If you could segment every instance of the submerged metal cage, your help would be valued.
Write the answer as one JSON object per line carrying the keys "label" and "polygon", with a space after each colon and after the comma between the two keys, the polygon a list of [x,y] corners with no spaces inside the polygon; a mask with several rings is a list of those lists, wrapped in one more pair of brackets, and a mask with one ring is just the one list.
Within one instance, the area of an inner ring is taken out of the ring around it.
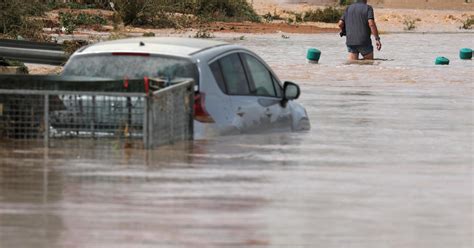
{"label": "submerged metal cage", "polygon": [[193,138],[193,122],[194,84],[193,80],[185,79],[175,82],[171,86],[163,87],[163,82],[146,79],[118,81],[95,79],[50,77],[44,76],[11,76],[0,75],[0,139],[29,140],[43,140],[45,146],[54,146],[54,142],[60,140],[101,139],[112,139],[121,141],[125,144],[130,142],[139,143],[145,148],[151,148]]}

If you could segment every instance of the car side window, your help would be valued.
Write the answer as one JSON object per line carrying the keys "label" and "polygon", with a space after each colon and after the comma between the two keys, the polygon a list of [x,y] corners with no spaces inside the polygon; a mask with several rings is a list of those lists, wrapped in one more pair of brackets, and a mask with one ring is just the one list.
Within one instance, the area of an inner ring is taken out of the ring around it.
{"label": "car side window", "polygon": [[283,97],[283,91],[282,87],[274,77],[272,77],[274,86],[276,91],[276,96],[280,98]]}
{"label": "car side window", "polygon": [[210,68],[218,85],[222,92],[227,93],[227,89],[226,88],[224,79],[220,66],[219,61],[217,61],[210,64]]}
{"label": "car side window", "polygon": [[247,66],[248,73],[251,84],[252,94],[259,96],[265,96],[276,97],[277,95],[274,84],[274,80],[271,72],[267,69],[265,65],[261,63],[258,59],[248,54],[241,54]]}
{"label": "car side window", "polygon": [[[227,91],[228,94],[233,95],[249,95],[250,91],[248,81],[239,55],[235,53],[224,57],[218,60]],[[215,80],[220,80],[217,76]]]}

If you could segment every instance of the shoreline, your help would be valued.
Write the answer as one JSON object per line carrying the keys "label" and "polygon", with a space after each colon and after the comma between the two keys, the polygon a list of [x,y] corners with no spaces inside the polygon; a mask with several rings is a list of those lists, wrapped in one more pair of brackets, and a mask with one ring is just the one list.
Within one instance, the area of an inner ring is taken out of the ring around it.
{"label": "shoreline", "polygon": [[[313,5],[305,3],[285,3],[280,1],[270,0],[255,0],[253,5],[256,12],[261,16],[267,14],[280,17],[280,19],[267,22],[263,21],[258,23],[248,22],[213,22],[202,27],[204,31],[212,33],[259,33],[263,34],[280,33],[297,34],[338,33],[339,29],[336,23],[308,22],[288,22],[291,19],[295,20],[295,14],[301,14],[307,11],[326,7],[321,5]],[[407,9],[380,7],[374,7],[375,17],[377,25],[381,34],[396,33],[404,32],[411,33],[474,33],[474,29],[459,29],[468,18],[474,18],[474,10],[459,10],[419,9]],[[56,28],[46,28],[44,32],[51,36],[60,40],[72,37],[83,37],[89,40],[94,40],[92,36],[99,36],[101,39],[112,34],[120,34],[124,36],[130,35],[137,36],[133,33],[148,33],[152,32],[156,35],[172,35],[198,31],[198,27],[178,29],[158,29],[150,27],[121,27],[119,31],[114,31],[110,23],[109,25],[100,26],[95,32],[89,28],[78,27],[74,35],[65,35]],[[47,20],[51,23],[58,23],[58,13],[62,11],[69,11],[79,13],[97,14],[103,16],[109,20],[114,13],[111,11],[95,9],[75,10],[58,9],[47,13]],[[412,22],[412,29],[408,30],[408,22]],[[91,36],[89,39],[84,36]]]}
{"label": "shoreline", "polygon": [[[264,36],[272,38],[276,41],[280,39],[283,40],[287,40],[291,41],[293,36],[322,35],[332,35],[337,36],[340,34],[333,32],[303,33],[249,33],[227,32],[215,32],[213,37],[209,39],[222,39],[230,41],[234,40],[234,41],[251,39],[260,37]],[[59,74],[62,70],[63,66],[42,65],[40,64],[26,63],[29,70],[29,74],[36,75],[46,75],[51,74],[55,75]],[[434,35],[451,34],[464,35],[473,35],[474,32],[388,32],[381,35],[388,35]],[[189,37],[195,32],[191,31],[186,31],[188,32],[162,34],[156,36],[169,37]],[[142,37],[141,33],[129,33],[131,37]]]}

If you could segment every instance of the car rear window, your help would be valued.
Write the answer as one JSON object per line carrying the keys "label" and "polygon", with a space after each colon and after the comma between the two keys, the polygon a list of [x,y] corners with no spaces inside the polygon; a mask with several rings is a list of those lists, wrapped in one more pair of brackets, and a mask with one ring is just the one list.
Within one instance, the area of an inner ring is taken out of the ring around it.
{"label": "car rear window", "polygon": [[73,57],[66,65],[63,71],[63,75],[68,76],[80,76],[110,78],[122,78],[126,77],[130,79],[136,79],[146,77],[156,77],[168,80],[179,78],[193,78],[198,85],[199,77],[196,65],[189,60],[181,58],[143,54],[123,53],[118,54],[105,54],[81,55]]}

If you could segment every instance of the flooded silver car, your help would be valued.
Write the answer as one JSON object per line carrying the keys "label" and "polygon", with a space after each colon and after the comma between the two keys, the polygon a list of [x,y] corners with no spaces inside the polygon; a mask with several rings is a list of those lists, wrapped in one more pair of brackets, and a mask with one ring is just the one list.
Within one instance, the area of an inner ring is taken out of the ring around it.
{"label": "flooded silver car", "polygon": [[[269,132],[270,131],[301,131],[310,129],[310,123],[305,109],[295,101],[301,94],[299,86],[291,82],[282,83],[273,71],[259,56],[242,46],[219,41],[179,38],[134,38],[100,43],[81,49],[72,56],[64,68],[63,76],[83,76],[120,79],[134,79],[146,77],[162,80],[167,85],[177,78],[192,78],[196,82],[195,115],[195,137],[200,138],[214,135]],[[77,103],[66,98],[65,102],[69,111],[77,115]],[[103,125],[108,127],[107,116],[113,116],[113,112],[105,108],[99,115],[103,117]],[[139,99],[132,99],[133,104],[143,104]]]}

